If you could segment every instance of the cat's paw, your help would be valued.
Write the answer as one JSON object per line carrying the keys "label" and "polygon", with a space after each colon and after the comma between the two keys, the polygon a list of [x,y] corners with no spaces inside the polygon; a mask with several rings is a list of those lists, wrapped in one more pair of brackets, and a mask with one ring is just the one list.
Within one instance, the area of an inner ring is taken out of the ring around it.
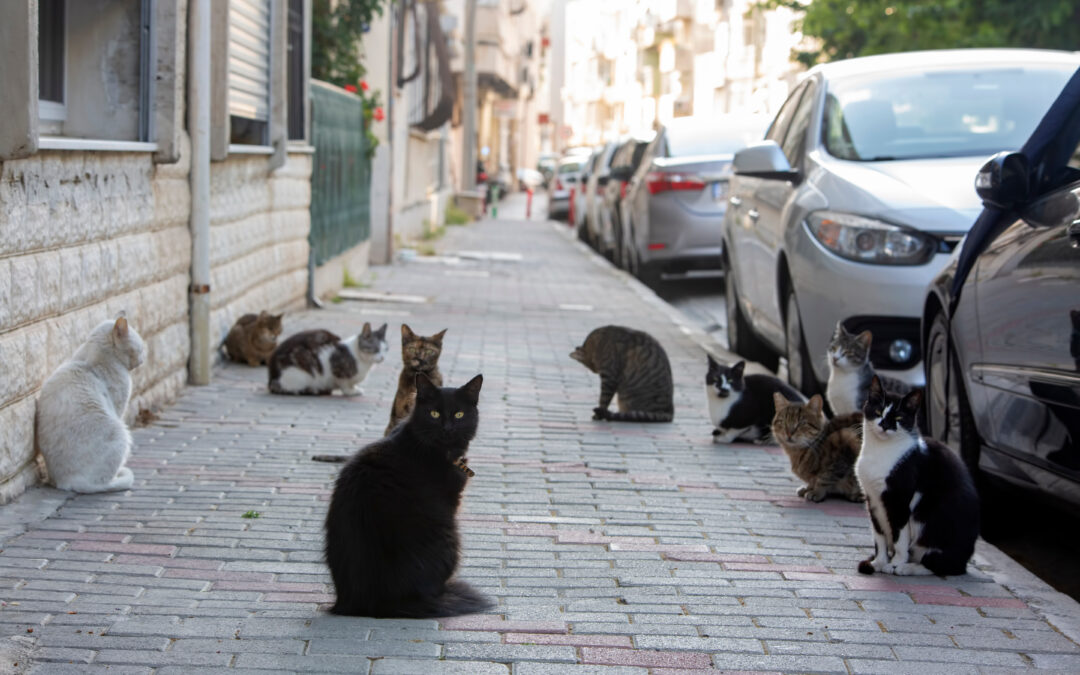
{"label": "cat's paw", "polygon": [[861,492],[856,492],[854,493],[848,493],[846,496],[847,499],[852,502],[861,503],[866,501],[865,495]]}
{"label": "cat's paw", "polygon": [[886,566],[890,568],[889,573],[901,576],[916,576],[931,575],[935,573],[919,563],[908,562],[900,564],[890,564]]}
{"label": "cat's paw", "polygon": [[342,395],[347,397],[362,396],[364,395],[364,391],[358,387],[342,389]]}
{"label": "cat's paw", "polygon": [[807,488],[802,496],[807,500],[815,503],[822,502],[827,496],[827,491],[820,489],[821,488],[811,489]]}
{"label": "cat's paw", "polygon": [[857,571],[862,574],[871,575],[875,573],[876,569],[872,557],[858,562]]}
{"label": "cat's paw", "polygon": [[603,408],[599,407],[594,407],[592,420],[607,420],[608,418],[609,411]]}
{"label": "cat's paw", "polygon": [[802,497],[806,496],[805,495],[808,490],[808,486],[804,485],[803,485],[798,488],[797,488],[796,492],[797,496]]}

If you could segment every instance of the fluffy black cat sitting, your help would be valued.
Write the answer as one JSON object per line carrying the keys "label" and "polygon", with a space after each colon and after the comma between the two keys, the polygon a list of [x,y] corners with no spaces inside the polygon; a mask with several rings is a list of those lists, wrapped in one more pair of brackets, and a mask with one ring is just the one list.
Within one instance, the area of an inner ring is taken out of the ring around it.
{"label": "fluffy black cat sitting", "polygon": [[711,355],[707,355],[706,392],[709,416],[714,428],[712,434],[716,443],[731,443],[737,440],[750,441],[765,441],[770,437],[772,424],[776,411],[773,394],[779,392],[786,400],[804,404],[807,400],[796,390],[777,378],[769,375],[756,374],[744,375],[745,361],[740,361],[732,366],[725,366],[718,363]]}
{"label": "fluffy black cat sitting", "polygon": [[473,473],[465,463],[465,454],[478,426],[477,404],[483,378],[478,375],[461,388],[437,388],[423,373],[416,376],[416,404],[411,416],[388,436],[363,448],[346,463],[337,479],[326,520],[325,554],[337,594],[333,613],[357,616],[422,618],[459,615],[487,610],[493,604],[465,582],[453,578],[461,554],[456,515],[466,483]]}
{"label": "fluffy black cat sitting", "polygon": [[958,454],[934,439],[921,437],[916,426],[916,416],[922,402],[923,389],[916,389],[902,397],[886,394],[879,377],[873,376],[864,408],[863,444],[855,468],[871,520],[875,549],[874,556],[859,563],[857,571],[869,575],[876,571],[902,575],[964,575],[979,532],[979,503],[973,480]]}

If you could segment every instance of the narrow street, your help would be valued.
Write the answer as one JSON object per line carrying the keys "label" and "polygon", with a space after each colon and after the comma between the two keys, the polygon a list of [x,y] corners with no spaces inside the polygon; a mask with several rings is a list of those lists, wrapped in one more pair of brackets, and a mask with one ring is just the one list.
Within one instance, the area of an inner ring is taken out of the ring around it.
{"label": "narrow street", "polygon": [[[647,291],[585,250],[565,229],[544,221],[509,220],[521,207],[511,196],[498,219],[449,230],[432,257],[375,269],[373,290],[426,297],[424,304],[344,301],[286,317],[286,334],[315,325],[350,335],[365,321],[390,323],[390,357],[363,382],[363,397],[291,398],[268,395],[265,371],[232,365],[216,369],[212,386],[189,388],[149,426],[133,430],[135,487],[128,493],[74,496],[47,489],[35,490],[20,511],[39,505],[39,514],[6,531],[0,565],[11,586],[0,611],[6,672],[198,673],[233,668],[247,671],[413,673],[690,673],[713,669],[818,672],[974,673],[1033,667],[1065,671],[1080,663],[1077,603],[1050,591],[987,547],[965,577],[860,577],[854,566],[870,552],[869,526],[862,506],[834,500],[815,505],[799,499],[785,458],[777,447],[712,445],[701,387],[706,339]],[[468,456],[475,471],[460,515],[464,544],[462,576],[499,602],[492,614],[432,621],[340,618],[323,613],[333,594],[322,559],[322,520],[337,466],[310,462],[311,454],[352,451],[382,433],[398,368],[398,331],[403,321],[422,335],[448,328],[440,367],[449,386],[484,373],[480,430]],[[592,328],[609,322],[642,328],[661,340],[672,362],[676,385],[676,420],[671,425],[614,424],[590,420],[600,383],[568,355]]]}

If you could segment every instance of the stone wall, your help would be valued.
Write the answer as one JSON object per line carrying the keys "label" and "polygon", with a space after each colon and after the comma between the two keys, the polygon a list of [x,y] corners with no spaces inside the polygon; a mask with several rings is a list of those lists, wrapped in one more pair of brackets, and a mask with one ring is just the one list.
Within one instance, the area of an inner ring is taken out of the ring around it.
{"label": "stone wall", "polygon": [[187,292],[190,262],[188,167],[185,160],[173,165],[154,165],[150,153],[42,151],[29,158],[0,163],[0,495],[0,504],[19,494],[36,479],[33,435],[36,395],[43,381],[83,342],[91,327],[124,311],[149,346],[147,362],[133,373],[135,389],[129,419],[141,408],[172,398],[184,384],[189,341]]}

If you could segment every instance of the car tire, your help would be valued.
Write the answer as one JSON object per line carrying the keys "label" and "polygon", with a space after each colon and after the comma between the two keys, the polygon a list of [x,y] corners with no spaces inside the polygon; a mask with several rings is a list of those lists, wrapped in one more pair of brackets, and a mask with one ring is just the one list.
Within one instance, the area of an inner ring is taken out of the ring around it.
{"label": "car tire", "polygon": [[[978,474],[980,443],[962,377],[958,360],[948,344],[949,327],[945,312],[939,309],[932,319],[926,345],[926,379],[925,416],[928,428],[926,432],[932,437],[956,450],[974,476]],[[950,375],[946,384],[946,372]]]}
{"label": "car tire", "polygon": [[725,298],[727,322],[726,330],[728,341],[728,350],[747,359],[758,362],[775,373],[778,363],[778,356],[754,335],[747,320],[742,313],[738,298],[735,276],[725,258],[724,260],[725,284]]}
{"label": "car tire", "polygon": [[821,388],[813,371],[812,364],[805,342],[795,293],[793,288],[789,288],[785,301],[785,332],[786,356],[788,363],[788,383],[809,397],[820,392]]}

